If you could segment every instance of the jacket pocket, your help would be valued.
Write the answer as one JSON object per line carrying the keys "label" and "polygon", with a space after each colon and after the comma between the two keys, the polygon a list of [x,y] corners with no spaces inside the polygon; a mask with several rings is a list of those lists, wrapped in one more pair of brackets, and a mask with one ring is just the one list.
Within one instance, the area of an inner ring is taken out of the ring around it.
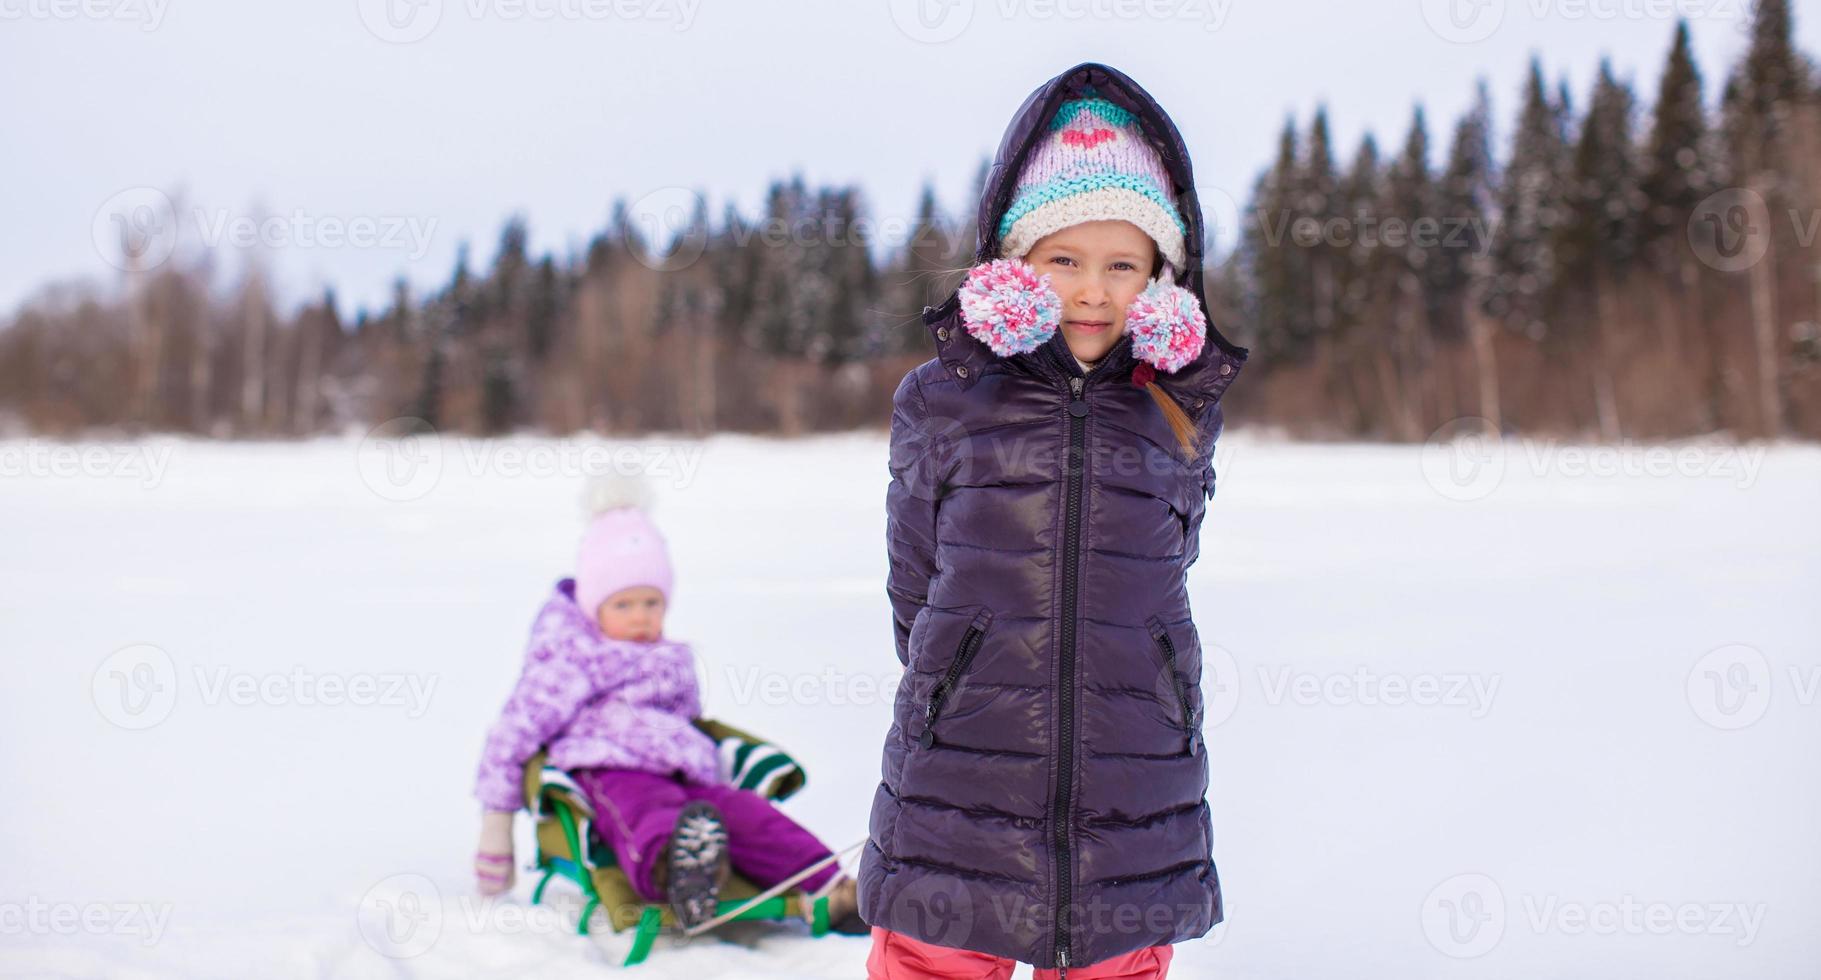
{"label": "jacket pocket", "polygon": [[956,652],[945,674],[932,689],[926,704],[924,727],[918,738],[921,748],[930,748],[935,742],[934,730],[943,706],[958,684],[961,677],[971,664],[982,643],[984,635],[993,617],[991,610],[982,609],[974,618],[959,641]]}
{"label": "jacket pocket", "polygon": [[1193,755],[1201,740],[1185,685],[1176,666],[1176,648],[1167,628],[1159,616],[1154,615],[1147,620],[1147,625],[1153,641],[1153,649],[1159,654],[1163,672],[1162,678],[1177,706],[1176,722],[1186,735],[1185,754]]}

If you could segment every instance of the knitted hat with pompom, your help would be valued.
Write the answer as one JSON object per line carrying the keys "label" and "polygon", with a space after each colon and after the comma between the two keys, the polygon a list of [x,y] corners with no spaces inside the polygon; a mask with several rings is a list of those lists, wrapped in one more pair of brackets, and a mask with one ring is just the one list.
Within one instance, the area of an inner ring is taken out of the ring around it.
{"label": "knitted hat with pompom", "polygon": [[1148,142],[1134,113],[1098,96],[1064,101],[1020,170],[1009,206],[999,221],[1000,258],[1018,258],[1028,253],[1041,238],[1074,224],[1097,220],[1125,220],[1152,236],[1164,258],[1177,268],[1184,266],[1186,225],[1175,202],[1174,187],[1157,149]]}
{"label": "knitted hat with pompom", "polygon": [[591,518],[580,547],[576,563],[576,601],[592,620],[598,616],[600,605],[617,591],[636,586],[655,586],[669,601],[673,588],[673,573],[665,540],[647,515],[654,498],[643,480],[615,473],[591,479],[584,492],[584,505]]}

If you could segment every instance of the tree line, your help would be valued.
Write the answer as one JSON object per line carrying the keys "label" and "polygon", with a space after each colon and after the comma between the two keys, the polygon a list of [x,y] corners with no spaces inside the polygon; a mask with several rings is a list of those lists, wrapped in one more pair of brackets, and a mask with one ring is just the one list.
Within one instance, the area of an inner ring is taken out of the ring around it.
{"label": "tree line", "polygon": [[[1651,106],[1604,62],[1583,107],[1533,59],[1502,154],[1493,144],[1493,99],[1484,82],[1440,149],[1419,105],[1399,145],[1385,153],[1371,135],[1338,163],[1325,108],[1285,125],[1273,159],[1238,212],[1237,243],[1207,269],[1211,301],[1223,331],[1254,350],[1246,379],[1229,394],[1229,417],[1307,437],[1420,440],[1452,420],[1475,416],[1505,431],[1619,438],[1821,436],[1821,74],[1794,44],[1787,0],[1760,0],[1747,53],[1725,76],[1714,111],[1680,22]],[[386,305],[344,318],[332,291],[287,313],[277,309],[269,277],[257,264],[220,291],[208,252],[139,262],[146,245],[123,235],[124,289],[47,288],[0,325],[0,429],[48,434],[166,431],[229,438],[300,437],[359,429],[409,415],[448,432],[801,433],[883,425],[898,377],[934,352],[919,313],[953,289],[971,259],[973,216],[984,164],[968,206],[948,213],[927,186],[902,227],[871,219],[860,189],[775,181],[758,213],[710,213],[701,196],[617,205],[579,255],[532,254],[522,218],[506,222],[487,265],[477,269],[465,244],[445,285],[418,296],[400,280]]]}

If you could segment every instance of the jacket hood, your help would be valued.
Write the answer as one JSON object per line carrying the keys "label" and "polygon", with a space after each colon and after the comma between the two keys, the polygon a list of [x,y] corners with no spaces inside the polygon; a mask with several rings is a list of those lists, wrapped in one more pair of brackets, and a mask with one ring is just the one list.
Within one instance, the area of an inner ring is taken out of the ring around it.
{"label": "jacket hood", "polygon": [[[1043,83],[1024,100],[1002,137],[978,202],[976,264],[997,257],[999,222],[1010,204],[1021,167],[1063,102],[1093,93],[1135,113],[1142,131],[1152,140],[1176,189],[1176,201],[1186,226],[1184,267],[1176,271],[1176,284],[1189,288],[1208,317],[1208,342],[1198,358],[1174,373],[1157,377],[1164,387],[1214,400],[1224,391],[1248,356],[1248,349],[1234,344],[1220,333],[1209,312],[1203,276],[1204,250],[1203,216],[1186,147],[1175,124],[1150,94],[1120,71],[1101,63],[1081,63]],[[1059,330],[1043,348],[1004,359],[966,331],[960,318],[959,288],[938,306],[924,308],[923,317],[944,368],[965,391],[995,362],[1029,358],[1049,372],[1080,373]],[[1106,372],[1128,371],[1134,363],[1129,333],[1107,354]]]}

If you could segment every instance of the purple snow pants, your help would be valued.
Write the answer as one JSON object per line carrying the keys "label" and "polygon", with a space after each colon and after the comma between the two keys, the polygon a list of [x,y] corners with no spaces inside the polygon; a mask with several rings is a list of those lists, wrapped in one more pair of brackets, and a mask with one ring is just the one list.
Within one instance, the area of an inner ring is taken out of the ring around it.
{"label": "purple snow pants", "polygon": [[[689,802],[706,799],[720,810],[728,833],[731,868],[762,889],[778,883],[832,853],[818,838],[791,820],[760,794],[728,785],[693,784],[668,776],[632,770],[585,768],[571,774],[597,812],[592,826],[612,848],[637,893],[647,901],[662,901],[651,880],[680,810]],[[838,863],[831,863],[793,887],[814,891],[839,873]]]}

